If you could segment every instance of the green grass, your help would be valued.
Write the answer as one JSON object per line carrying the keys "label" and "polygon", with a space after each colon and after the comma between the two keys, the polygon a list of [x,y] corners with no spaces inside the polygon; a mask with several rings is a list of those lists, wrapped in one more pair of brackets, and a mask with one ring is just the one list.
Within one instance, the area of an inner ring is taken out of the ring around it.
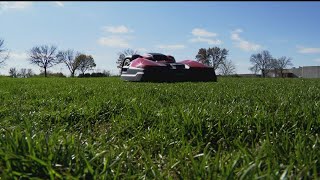
{"label": "green grass", "polygon": [[0,179],[24,178],[57,179],[63,178],[72,179],[84,178],[97,179],[193,179],[269,179],[302,178],[317,179],[320,174],[319,150],[320,114],[320,79],[265,79],[243,78],[219,78],[217,83],[136,83],[124,82],[118,78],[40,78],[22,79],[0,78]]}

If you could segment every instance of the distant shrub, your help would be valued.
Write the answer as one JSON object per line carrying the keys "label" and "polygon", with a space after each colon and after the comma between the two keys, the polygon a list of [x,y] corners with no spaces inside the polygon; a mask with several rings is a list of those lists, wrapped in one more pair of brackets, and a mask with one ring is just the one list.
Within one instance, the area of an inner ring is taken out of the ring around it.
{"label": "distant shrub", "polygon": [[[66,77],[63,73],[59,72],[55,73],[49,72],[47,72],[47,77],[57,77],[66,78]],[[35,77],[44,77],[44,72],[40,72],[40,74],[32,76]]]}
{"label": "distant shrub", "polygon": [[77,76],[81,78],[92,77],[110,77],[111,75],[109,71],[105,71],[101,72],[93,73],[89,74],[91,73],[80,74]]}

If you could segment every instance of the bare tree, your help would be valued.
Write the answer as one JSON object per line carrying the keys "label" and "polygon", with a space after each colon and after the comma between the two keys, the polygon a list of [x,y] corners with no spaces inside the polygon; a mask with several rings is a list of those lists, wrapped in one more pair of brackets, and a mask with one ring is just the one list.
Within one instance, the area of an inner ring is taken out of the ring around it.
{"label": "bare tree", "polygon": [[88,70],[92,70],[95,66],[96,68],[96,65],[92,56],[91,55],[79,54],[76,58],[75,62],[76,61],[79,61],[79,69],[83,75],[84,75],[84,73]]}
{"label": "bare tree", "polygon": [[230,60],[225,60],[221,65],[219,68],[221,74],[224,75],[228,75],[235,74],[235,70],[236,70],[234,63]]}
{"label": "bare tree", "polygon": [[[73,50],[70,49],[65,51],[60,51],[57,56],[58,56],[59,61],[63,62],[67,67],[69,70],[71,74],[71,77],[74,77],[74,75],[77,69],[79,68],[80,64],[79,57],[77,60]],[[77,53],[77,56],[81,54],[79,53]]]}
{"label": "bare tree", "polygon": [[40,46],[36,46],[32,48],[29,52],[29,56],[30,56],[29,60],[31,64],[34,64],[44,69],[44,74],[46,78],[47,76],[47,69],[55,65],[60,63],[59,59],[57,56],[57,47],[52,45],[50,47],[47,45],[44,45]]}
{"label": "bare tree", "polygon": [[110,71],[104,70],[103,70],[102,74],[103,74],[108,77],[112,75],[111,74]]}
{"label": "bare tree", "polygon": [[10,68],[9,73],[10,76],[16,78],[18,75],[17,69],[15,68]]}
{"label": "bare tree", "polygon": [[117,68],[121,68],[122,63],[126,56],[135,55],[133,54],[138,54],[140,53],[136,50],[130,49],[126,49],[118,53],[119,56],[116,63],[118,64]]}
{"label": "bare tree", "polygon": [[274,58],[272,58],[270,62],[271,69],[273,69],[274,73],[274,77],[277,77],[279,74],[279,67],[278,60]]}
{"label": "bare tree", "polygon": [[27,71],[26,76],[29,77],[33,76],[34,74],[32,70],[33,69],[27,69]]}
{"label": "bare tree", "polygon": [[4,40],[0,39],[0,67],[5,65],[5,61],[9,58],[9,52],[7,53],[8,50],[4,48]]}
{"label": "bare tree", "polygon": [[25,68],[21,68],[19,74],[20,77],[25,78],[27,77],[27,69]]}
{"label": "bare tree", "polygon": [[279,58],[278,58],[276,62],[277,62],[277,67],[279,70],[281,78],[282,76],[283,78],[283,73],[284,69],[288,67],[289,66],[293,66],[292,62],[290,61],[293,60],[289,57],[283,56]]}
{"label": "bare tree", "polygon": [[224,62],[225,61],[228,54],[228,50],[219,48],[220,47],[212,47],[214,48],[209,48],[207,49],[203,48],[199,49],[197,56],[196,54],[196,59],[200,62],[209,66],[213,67],[215,70],[219,68]]}
{"label": "bare tree", "polygon": [[272,63],[271,63],[273,58],[272,57],[269,51],[265,50],[260,53],[254,54],[252,54],[250,58],[250,62],[251,62],[253,66],[250,69],[250,70],[255,72],[256,73],[260,71],[261,71],[262,77],[266,77],[266,76],[270,71],[272,67]]}
{"label": "bare tree", "polygon": [[223,64],[226,59],[226,57],[228,54],[228,50],[224,49],[220,49],[219,47],[213,47],[215,48],[210,48],[208,49],[208,53],[211,57],[211,65],[215,70],[219,68],[219,66]]}

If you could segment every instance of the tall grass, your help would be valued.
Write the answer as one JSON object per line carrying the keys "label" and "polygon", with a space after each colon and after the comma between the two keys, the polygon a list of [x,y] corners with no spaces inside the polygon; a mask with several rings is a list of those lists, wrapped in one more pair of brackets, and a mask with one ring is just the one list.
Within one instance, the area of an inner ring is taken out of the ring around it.
{"label": "tall grass", "polygon": [[136,83],[124,82],[117,78],[92,78],[86,79],[68,78],[64,79],[56,78],[13,79],[3,78],[0,81],[0,174],[3,179],[11,178],[72,179],[84,178],[97,179],[125,178],[158,179],[254,179],[317,178],[320,171],[319,157],[320,107],[320,79],[275,79],[221,78],[215,83]]}

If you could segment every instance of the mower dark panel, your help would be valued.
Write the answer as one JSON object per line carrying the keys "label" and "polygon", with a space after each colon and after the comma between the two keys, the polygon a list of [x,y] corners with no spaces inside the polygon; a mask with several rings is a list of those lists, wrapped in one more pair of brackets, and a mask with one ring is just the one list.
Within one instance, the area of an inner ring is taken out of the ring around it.
{"label": "mower dark panel", "polygon": [[196,81],[212,81],[216,82],[217,78],[215,72],[213,68],[193,68],[187,69],[177,68],[173,69],[166,67],[149,67],[145,69],[131,69],[129,68],[126,72],[122,73],[121,78],[128,81],[141,81],[146,82],[144,81],[163,82]]}

